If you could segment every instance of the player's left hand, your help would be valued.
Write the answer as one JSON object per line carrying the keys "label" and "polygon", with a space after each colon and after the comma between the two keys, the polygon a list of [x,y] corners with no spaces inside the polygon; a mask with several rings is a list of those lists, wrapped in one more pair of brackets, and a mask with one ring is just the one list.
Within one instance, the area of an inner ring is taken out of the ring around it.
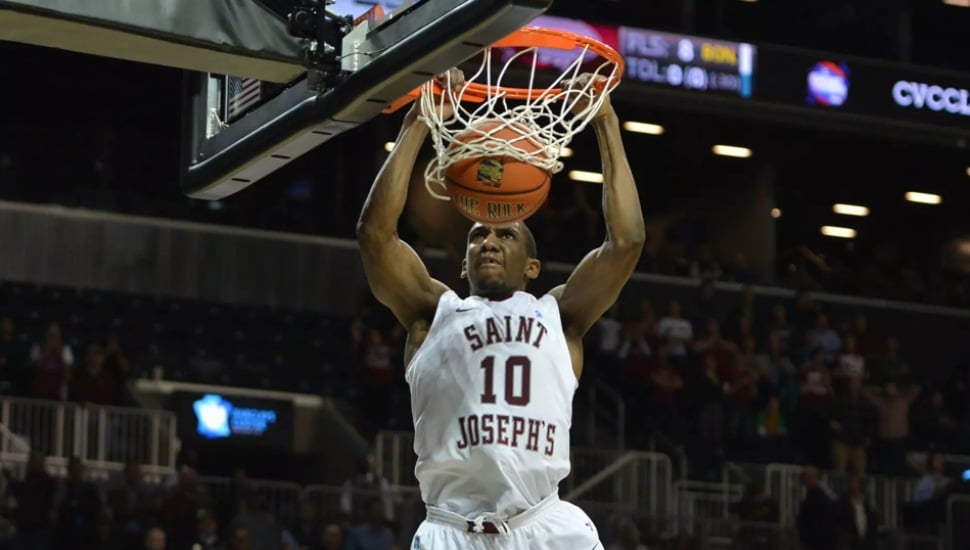
{"label": "player's left hand", "polygon": [[[434,82],[442,91],[441,95],[435,94],[432,101],[438,117],[442,120],[447,121],[453,117],[455,108],[452,101],[452,96],[460,96],[460,92],[466,83],[464,73],[459,69],[453,68],[443,74],[435,77]],[[415,101],[408,116],[416,120],[420,116],[429,119],[432,113],[426,112],[424,105],[424,97]],[[450,85],[450,93],[446,90]]]}
{"label": "player's left hand", "polygon": [[[589,107],[591,99],[603,94],[607,83],[607,77],[590,73],[583,73],[576,78],[564,80],[562,86],[568,91],[565,95],[565,101],[576,102],[572,109],[574,114],[579,114]],[[609,94],[605,94],[603,101],[597,112],[593,115],[593,119],[608,115],[614,112],[610,99]],[[595,82],[590,83],[591,79]]]}

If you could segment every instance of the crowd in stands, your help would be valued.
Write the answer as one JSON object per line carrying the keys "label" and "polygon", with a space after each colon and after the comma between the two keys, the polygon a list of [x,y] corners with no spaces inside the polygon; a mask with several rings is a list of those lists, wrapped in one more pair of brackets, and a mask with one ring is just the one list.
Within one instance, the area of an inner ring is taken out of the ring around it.
{"label": "crowd in stands", "polygon": [[9,471],[1,473],[0,548],[15,550],[315,550],[393,550],[401,547],[388,484],[366,469],[346,482],[338,500],[304,495],[288,509],[270,506],[267,492],[252,484],[244,469],[237,469],[226,487],[213,483],[197,474],[190,451],[177,474],[159,483],[147,483],[137,463],[128,463],[120,478],[93,482],[85,473],[85,466],[77,457],[69,460],[66,477],[56,478],[49,473],[44,454],[32,452],[24,474],[18,478]]}
{"label": "crowd in stands", "polygon": [[[926,468],[906,462],[907,450],[970,454],[970,402],[965,377],[955,376],[945,386],[925,383],[921,354],[901,333],[871,333],[866,314],[830,316],[828,309],[803,292],[792,301],[756,299],[750,289],[715,301],[716,288],[709,279],[700,284],[697,299],[658,303],[627,295],[597,323],[587,342],[589,383],[597,379],[613,386],[626,398],[629,445],[644,449],[657,433],[681,446],[689,460],[689,474],[696,479],[717,479],[725,461],[802,463],[849,474],[936,475],[917,492],[916,502],[937,502],[952,474],[937,470],[932,460]],[[291,378],[326,382],[308,390],[353,400],[368,395],[367,406],[360,407],[359,427],[370,437],[379,429],[410,429],[407,390],[401,375],[404,334],[387,310],[369,299],[356,318],[344,320],[315,314],[218,309],[218,305],[114,296],[103,293],[47,289],[30,291],[44,303],[27,305],[20,301],[8,314],[0,314],[0,379],[4,393],[93,404],[125,404],[125,384],[131,376],[150,376],[155,365],[165,365],[166,375],[191,380],[291,389]],[[211,330],[187,341],[209,349],[187,348],[175,356],[160,349],[200,329],[187,319],[203,324],[205,314],[238,321],[223,327],[228,355],[220,355]],[[269,375],[274,364],[304,365],[280,381]],[[115,304],[102,318],[83,304],[95,299]],[[24,297],[28,286],[5,282],[0,291]],[[240,356],[266,356],[262,364],[240,369]],[[330,344],[295,343],[302,338],[328,338]],[[65,318],[67,327],[49,321]],[[287,338],[278,335],[298,326]]]}
{"label": "crowd in stands", "polygon": [[714,301],[715,286],[706,281],[697,300],[692,303],[671,302],[657,306],[643,298],[635,308],[615,306],[597,325],[590,346],[597,372],[626,395],[631,433],[646,437],[655,429],[692,450],[698,465],[694,472],[719,471],[701,466],[726,456],[752,460],[809,463],[841,471],[906,474],[905,451],[915,449],[967,453],[970,417],[965,380],[946,387],[922,384],[919,350],[906,347],[898,333],[872,334],[864,313],[831,319],[825,308],[803,292],[791,303],[780,300],[763,309],[749,292],[739,294],[736,304],[725,310]]}

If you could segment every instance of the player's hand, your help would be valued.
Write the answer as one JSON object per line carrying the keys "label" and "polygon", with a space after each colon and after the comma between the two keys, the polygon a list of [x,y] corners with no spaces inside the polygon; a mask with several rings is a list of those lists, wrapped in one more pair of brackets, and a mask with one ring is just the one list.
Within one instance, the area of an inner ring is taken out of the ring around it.
{"label": "player's hand", "polygon": [[[438,76],[434,80],[435,84],[444,91],[450,86],[451,92],[455,95],[459,95],[460,91],[465,86],[465,77],[463,72],[455,67],[443,74]],[[454,115],[455,106],[452,102],[452,94],[444,93],[440,95],[436,94],[431,98],[438,117],[442,120],[450,120]],[[408,115],[409,118],[416,118],[420,116],[431,119],[436,114],[425,109],[425,98],[421,96],[414,104]]]}
{"label": "player's hand", "polygon": [[[604,93],[608,81],[605,76],[588,73],[584,73],[573,79],[563,80],[563,88],[568,91],[565,95],[565,100],[573,104],[572,112],[577,115],[589,108],[591,99],[596,98],[601,94],[605,94],[603,101],[597,112],[592,116],[591,120],[614,113],[609,94]],[[590,83],[591,79],[595,81]]]}

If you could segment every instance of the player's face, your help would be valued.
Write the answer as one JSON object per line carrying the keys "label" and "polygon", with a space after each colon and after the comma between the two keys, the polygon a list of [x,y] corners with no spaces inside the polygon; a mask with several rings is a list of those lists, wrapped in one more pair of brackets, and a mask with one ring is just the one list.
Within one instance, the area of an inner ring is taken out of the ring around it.
{"label": "player's face", "polygon": [[490,226],[475,224],[469,232],[467,252],[462,268],[462,274],[469,279],[472,294],[481,295],[495,295],[524,289],[527,281],[538,276],[539,261],[528,257],[525,230],[519,223],[505,226]]}

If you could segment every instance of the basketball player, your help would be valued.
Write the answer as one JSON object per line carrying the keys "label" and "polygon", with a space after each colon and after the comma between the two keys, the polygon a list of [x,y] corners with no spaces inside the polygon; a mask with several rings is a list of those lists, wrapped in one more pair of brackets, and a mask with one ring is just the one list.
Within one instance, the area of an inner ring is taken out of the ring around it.
{"label": "basketball player", "polygon": [[[416,474],[428,515],[415,534],[412,550],[519,549],[593,550],[602,548],[595,526],[582,510],[558,499],[558,484],[569,473],[571,405],[582,369],[584,334],[615,300],[636,266],[644,240],[644,224],[636,186],[623,147],[616,114],[607,99],[590,124],[597,135],[604,170],[603,206],[608,238],[585,257],[565,283],[539,298],[525,292],[526,284],[540,274],[540,264],[532,234],[523,222],[501,227],[477,224],[471,229],[460,274],[469,281],[470,297],[463,299],[429,274],[416,252],[398,237],[397,224],[404,208],[415,159],[428,133],[418,101],[407,115],[394,148],[369,192],[358,225],[359,244],[370,289],[408,330],[405,358],[415,429]],[[442,117],[451,117],[452,106],[444,106]]]}

